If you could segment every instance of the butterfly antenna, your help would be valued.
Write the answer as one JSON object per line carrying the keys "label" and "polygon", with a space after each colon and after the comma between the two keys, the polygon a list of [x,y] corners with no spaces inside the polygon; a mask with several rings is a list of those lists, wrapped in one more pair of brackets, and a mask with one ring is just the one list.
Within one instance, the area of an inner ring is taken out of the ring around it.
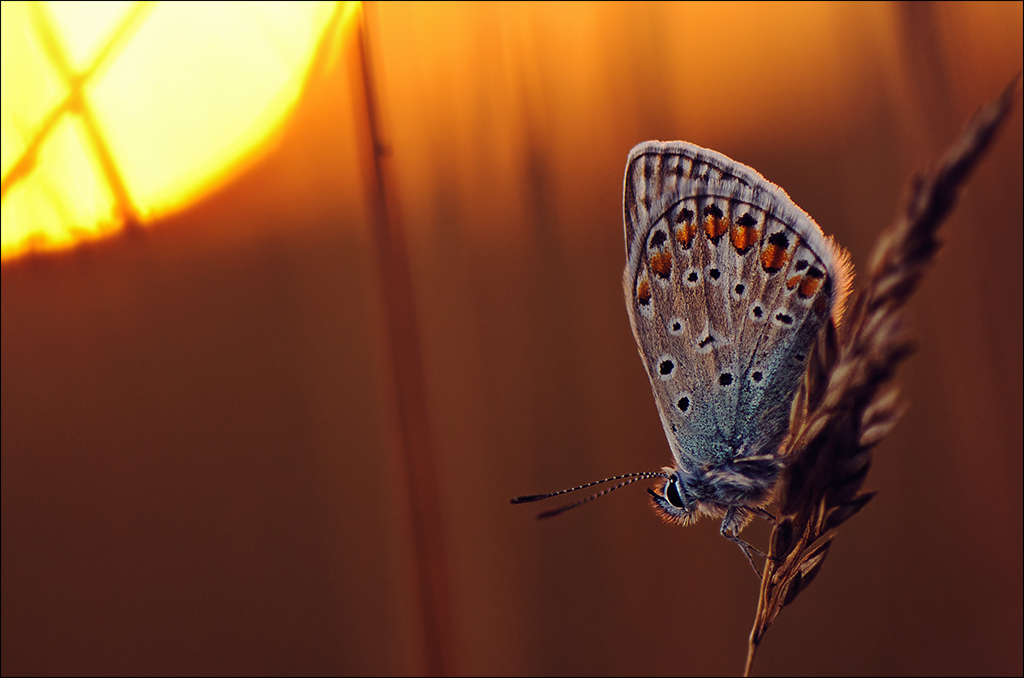
{"label": "butterfly antenna", "polygon": [[667,474],[660,472],[641,472],[624,474],[585,484],[580,486],[545,494],[520,496],[510,500],[514,504],[529,503],[573,492],[609,482],[620,481],[617,485],[610,487],[590,496],[564,506],[538,514],[538,519],[550,518],[561,514],[604,495],[640,480],[649,478],[658,477],[667,478]]}

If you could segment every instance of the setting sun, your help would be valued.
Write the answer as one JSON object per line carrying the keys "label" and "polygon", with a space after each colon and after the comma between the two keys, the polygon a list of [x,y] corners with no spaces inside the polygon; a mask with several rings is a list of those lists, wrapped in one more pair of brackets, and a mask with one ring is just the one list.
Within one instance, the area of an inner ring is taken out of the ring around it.
{"label": "setting sun", "polygon": [[119,230],[126,223],[144,223],[186,205],[217,186],[257,156],[297,100],[321,35],[336,11],[350,18],[357,3],[301,2],[232,3],[94,2],[4,2],[2,6],[2,153],[2,256],[5,260],[30,250],[56,249]]}

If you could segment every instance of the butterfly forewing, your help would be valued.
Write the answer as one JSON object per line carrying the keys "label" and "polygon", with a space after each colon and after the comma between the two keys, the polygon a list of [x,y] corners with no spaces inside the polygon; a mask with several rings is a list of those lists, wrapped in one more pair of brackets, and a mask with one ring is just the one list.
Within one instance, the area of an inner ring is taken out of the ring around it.
{"label": "butterfly forewing", "polygon": [[849,280],[845,261],[817,225],[778,188],[753,170],[712,151],[683,142],[647,142],[632,149],[627,166],[624,191],[624,215],[627,261],[623,282],[631,324],[652,385],[661,419],[678,465],[692,469],[747,456],[774,454],[788,429],[790,405],[811,344],[831,314],[837,311]]}

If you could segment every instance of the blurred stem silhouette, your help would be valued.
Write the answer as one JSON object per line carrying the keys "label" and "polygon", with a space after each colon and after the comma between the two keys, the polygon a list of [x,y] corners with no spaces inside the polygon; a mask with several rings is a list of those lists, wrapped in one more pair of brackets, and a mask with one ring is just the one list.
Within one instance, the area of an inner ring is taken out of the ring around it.
{"label": "blurred stem silhouette", "polygon": [[364,142],[360,152],[369,195],[372,246],[375,251],[388,346],[387,358],[392,368],[393,390],[398,418],[402,463],[402,482],[413,546],[413,566],[422,637],[423,665],[417,672],[427,675],[453,675],[454,648],[446,550],[437,483],[420,339],[404,228],[398,209],[397,193],[392,175],[392,159],[388,148],[375,84],[370,37],[372,33],[367,15],[370,3],[362,3],[357,32],[357,100],[361,109],[355,112],[365,128],[359,138]]}
{"label": "blurred stem silhouette", "polygon": [[876,493],[861,491],[874,448],[898,421],[902,412],[892,380],[898,364],[914,350],[904,331],[904,307],[940,247],[937,231],[954,207],[959,192],[1008,116],[1018,95],[1021,77],[1019,73],[999,97],[979,110],[933,169],[914,176],[894,225],[880,236],[873,253],[866,285],[857,293],[840,334],[831,322],[822,333],[812,351],[807,373],[794,403],[787,454],[789,459],[778,494],[779,513],[773,531],[761,582],[758,606],[750,637],[744,675],[750,675],[757,648],[783,608],[794,601],[820,571],[838,527],[865,506]]}

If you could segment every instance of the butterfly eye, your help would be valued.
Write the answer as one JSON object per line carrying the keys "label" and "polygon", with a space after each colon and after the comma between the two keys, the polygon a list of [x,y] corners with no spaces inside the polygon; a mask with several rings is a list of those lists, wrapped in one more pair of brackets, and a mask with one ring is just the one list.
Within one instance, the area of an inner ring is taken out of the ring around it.
{"label": "butterfly eye", "polygon": [[664,491],[664,498],[674,507],[680,509],[685,509],[686,507],[685,502],[679,491],[678,480],[674,477],[667,482]]}

